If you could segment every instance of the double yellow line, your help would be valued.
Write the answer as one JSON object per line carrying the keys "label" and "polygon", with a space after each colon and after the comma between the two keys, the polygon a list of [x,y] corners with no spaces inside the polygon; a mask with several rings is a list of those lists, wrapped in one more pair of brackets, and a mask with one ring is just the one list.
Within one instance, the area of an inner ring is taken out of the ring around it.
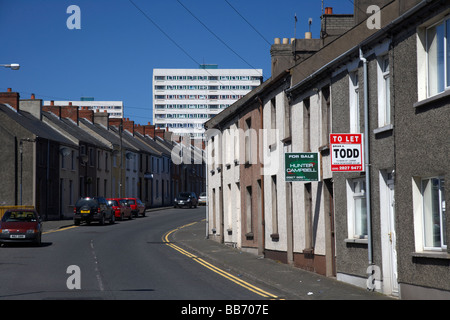
{"label": "double yellow line", "polygon": [[47,234],[63,231],[74,228],[76,228],[79,226],[71,226],[62,228],[59,229],[55,229],[47,231],[42,232],[42,234]]}
{"label": "double yellow line", "polygon": [[163,236],[163,242],[168,246],[172,248],[177,251],[210,270],[223,277],[246,289],[251,291],[265,298],[274,299],[278,299],[278,296],[277,296],[259,288],[219,268],[209,263],[203,259],[189,252],[170,242],[168,238],[174,232],[197,223],[198,222],[191,223],[170,231]]}

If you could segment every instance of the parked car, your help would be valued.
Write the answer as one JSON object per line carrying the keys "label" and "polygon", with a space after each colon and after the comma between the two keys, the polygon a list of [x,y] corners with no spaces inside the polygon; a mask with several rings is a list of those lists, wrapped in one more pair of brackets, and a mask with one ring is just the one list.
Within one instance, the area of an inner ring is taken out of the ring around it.
{"label": "parked car", "polygon": [[115,223],[115,215],[112,206],[108,205],[107,200],[103,197],[85,197],[81,198],[76,202],[74,210],[74,224],[79,225],[83,221],[89,224],[93,221],[98,221],[102,226],[107,219],[111,224]]}
{"label": "parked car", "polygon": [[194,207],[196,208],[198,204],[198,199],[195,193],[193,192],[183,192],[178,194],[176,198],[174,200],[174,206],[175,208],[179,207],[183,207],[185,206],[190,208]]}
{"label": "parked car", "polygon": [[42,222],[36,210],[32,209],[16,209],[12,210],[7,210],[4,214],[0,222],[0,243],[19,242],[32,242],[39,246],[41,245],[42,231]]}
{"label": "parked car", "polygon": [[140,215],[145,216],[145,206],[141,201],[140,199],[136,198],[122,198],[127,201],[128,205],[131,207],[132,213],[133,215],[137,217]]}
{"label": "parked car", "polygon": [[198,200],[198,205],[206,205],[207,203],[207,197],[206,192],[201,192],[203,193],[200,193]]}
{"label": "parked car", "polygon": [[117,198],[108,198],[107,201],[108,203],[112,208],[115,214],[115,218],[119,218],[117,219],[122,220],[125,218],[131,219],[132,217],[131,207],[127,204],[126,200],[121,199]]}

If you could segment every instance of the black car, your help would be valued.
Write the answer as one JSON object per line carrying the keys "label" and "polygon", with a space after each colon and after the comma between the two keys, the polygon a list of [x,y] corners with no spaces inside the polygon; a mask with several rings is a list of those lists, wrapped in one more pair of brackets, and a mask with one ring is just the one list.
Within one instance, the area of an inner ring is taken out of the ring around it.
{"label": "black car", "polygon": [[174,206],[175,208],[179,207],[183,207],[185,206],[190,208],[194,207],[196,208],[198,204],[198,199],[195,193],[193,192],[183,192],[178,194],[178,195],[174,200]]}
{"label": "black car", "polygon": [[115,224],[115,216],[114,212],[112,208],[104,197],[85,197],[79,199],[75,205],[74,212],[74,224],[79,225],[83,221],[89,224],[93,221],[98,221],[102,226],[107,219],[111,224]]}

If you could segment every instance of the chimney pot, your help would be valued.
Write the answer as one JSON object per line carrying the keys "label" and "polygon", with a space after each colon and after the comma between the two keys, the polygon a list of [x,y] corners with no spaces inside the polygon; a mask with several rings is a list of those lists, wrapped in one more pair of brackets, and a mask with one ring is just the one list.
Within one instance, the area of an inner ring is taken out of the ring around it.
{"label": "chimney pot", "polygon": [[280,43],[280,38],[275,38],[274,40],[274,44],[280,44],[281,42]]}
{"label": "chimney pot", "polygon": [[328,7],[326,8],[325,9],[325,14],[332,15],[333,13],[333,8],[332,7]]}
{"label": "chimney pot", "polygon": [[283,38],[283,44],[289,44],[289,39],[287,38]]}
{"label": "chimney pot", "polygon": [[7,92],[12,92],[12,88],[7,88]]}
{"label": "chimney pot", "polygon": [[35,99],[35,94],[33,92],[31,95],[31,99],[35,100],[33,99]]}

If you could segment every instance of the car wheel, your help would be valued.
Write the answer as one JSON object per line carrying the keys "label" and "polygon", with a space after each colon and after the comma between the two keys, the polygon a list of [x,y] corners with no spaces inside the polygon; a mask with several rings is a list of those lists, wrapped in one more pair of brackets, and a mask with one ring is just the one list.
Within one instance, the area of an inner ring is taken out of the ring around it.
{"label": "car wheel", "polygon": [[110,224],[114,224],[115,222],[115,214],[111,214],[110,223]]}
{"label": "car wheel", "polygon": [[101,225],[104,225],[105,221],[105,218],[103,213],[99,221],[100,226]]}
{"label": "car wheel", "polygon": [[40,247],[42,244],[41,238],[41,234],[39,234],[37,239],[36,240],[36,244],[35,242],[36,246]]}

